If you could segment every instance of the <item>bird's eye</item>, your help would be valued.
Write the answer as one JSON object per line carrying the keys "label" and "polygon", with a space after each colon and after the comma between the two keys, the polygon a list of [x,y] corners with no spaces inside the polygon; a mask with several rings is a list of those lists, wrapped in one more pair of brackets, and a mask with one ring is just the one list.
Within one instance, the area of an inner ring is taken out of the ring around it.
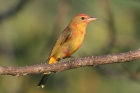
{"label": "bird's eye", "polygon": [[81,16],[81,20],[84,20],[86,18],[82,17]]}

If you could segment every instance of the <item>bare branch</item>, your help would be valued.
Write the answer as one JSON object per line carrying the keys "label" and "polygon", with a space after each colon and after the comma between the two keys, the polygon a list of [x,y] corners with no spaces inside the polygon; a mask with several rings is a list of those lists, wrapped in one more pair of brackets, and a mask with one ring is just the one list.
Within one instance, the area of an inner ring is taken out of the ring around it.
{"label": "bare branch", "polygon": [[19,76],[31,74],[37,74],[50,71],[52,72],[56,72],[56,73],[67,70],[72,69],[73,69],[86,66],[94,66],[108,64],[116,63],[129,62],[135,60],[140,59],[140,49],[138,50],[132,51],[124,53],[116,54],[112,54],[101,56],[92,56],[83,58],[79,58],[68,61],[58,63],[49,65],[50,64],[44,64],[28,66],[20,67],[3,66],[0,66],[0,74],[3,75],[8,75]]}

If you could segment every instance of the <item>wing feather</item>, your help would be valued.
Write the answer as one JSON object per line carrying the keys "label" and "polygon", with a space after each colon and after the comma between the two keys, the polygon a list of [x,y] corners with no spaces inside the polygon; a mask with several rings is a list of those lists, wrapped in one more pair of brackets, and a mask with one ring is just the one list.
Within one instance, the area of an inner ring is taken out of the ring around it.
{"label": "wing feather", "polygon": [[61,46],[63,46],[64,43],[67,42],[67,41],[71,35],[70,27],[69,29],[68,27],[64,29],[64,30],[59,37],[55,43],[50,54],[48,59],[49,59],[58,51]]}

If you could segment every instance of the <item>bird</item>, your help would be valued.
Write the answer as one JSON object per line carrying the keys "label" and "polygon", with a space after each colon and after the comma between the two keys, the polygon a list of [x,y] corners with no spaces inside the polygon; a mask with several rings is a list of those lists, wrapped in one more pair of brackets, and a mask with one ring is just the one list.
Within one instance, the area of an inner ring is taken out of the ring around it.
{"label": "bird", "polygon": [[[88,23],[97,19],[96,17],[92,17],[86,14],[77,14],[76,16],[72,18],[72,19],[68,25],[63,31],[60,35],[58,39],[56,41],[52,49],[52,51],[51,51],[47,60],[48,64],[52,64],[56,63],[62,59],[64,59],[70,57],[81,45],[85,37],[86,33],[86,28]],[[48,78],[50,74],[50,72],[45,72],[43,76],[38,85],[39,88],[41,86],[43,89],[45,85],[45,82],[46,84]]]}

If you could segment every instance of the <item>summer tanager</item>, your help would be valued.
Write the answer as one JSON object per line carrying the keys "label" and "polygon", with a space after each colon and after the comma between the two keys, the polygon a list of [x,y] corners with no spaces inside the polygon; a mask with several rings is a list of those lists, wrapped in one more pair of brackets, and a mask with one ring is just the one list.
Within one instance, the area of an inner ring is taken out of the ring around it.
{"label": "summer tanager", "polygon": [[[86,34],[86,27],[88,23],[92,21],[97,19],[98,18],[87,16],[89,15],[83,14],[79,14],[77,15],[73,18],[69,24],[60,35],[60,36],[57,40],[49,56],[47,62],[48,60],[48,64],[52,64],[57,62],[62,59],[69,57],[79,48],[83,41]],[[49,72],[45,72],[41,80],[38,85],[39,86],[44,87],[49,75]]]}

